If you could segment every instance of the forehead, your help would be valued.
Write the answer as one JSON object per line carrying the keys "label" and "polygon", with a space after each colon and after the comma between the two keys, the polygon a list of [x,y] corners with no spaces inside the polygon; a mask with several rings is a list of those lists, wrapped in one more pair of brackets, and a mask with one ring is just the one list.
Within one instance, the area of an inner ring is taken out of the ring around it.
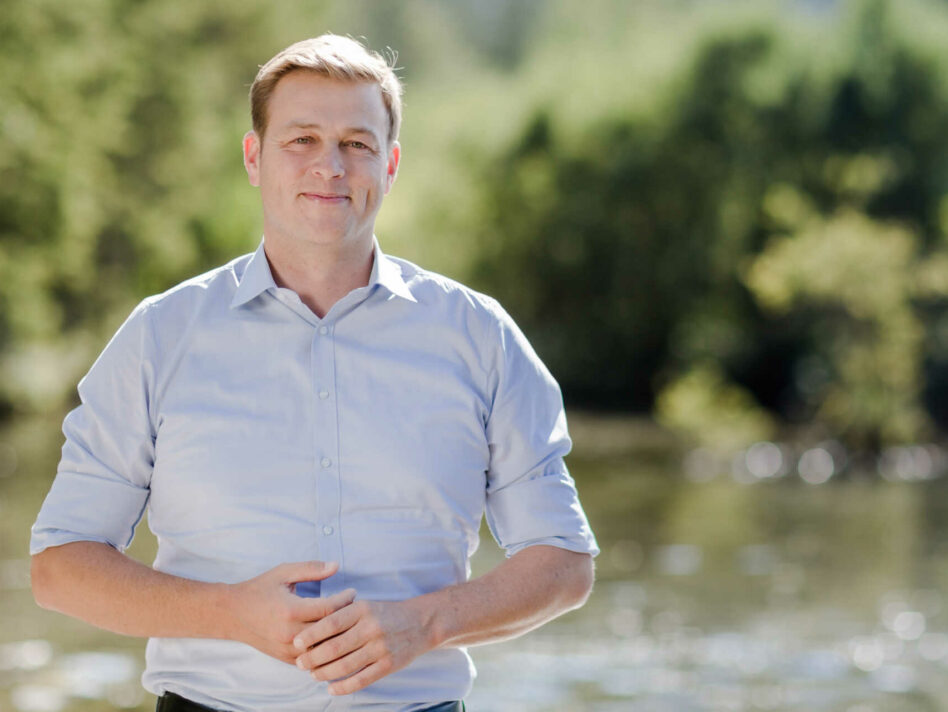
{"label": "forehead", "polygon": [[381,138],[387,134],[387,114],[379,85],[373,82],[338,80],[305,70],[294,70],[280,79],[271,95],[268,107],[269,128],[276,129],[286,128],[295,124],[315,124],[328,127],[352,126],[364,126],[375,129]]}

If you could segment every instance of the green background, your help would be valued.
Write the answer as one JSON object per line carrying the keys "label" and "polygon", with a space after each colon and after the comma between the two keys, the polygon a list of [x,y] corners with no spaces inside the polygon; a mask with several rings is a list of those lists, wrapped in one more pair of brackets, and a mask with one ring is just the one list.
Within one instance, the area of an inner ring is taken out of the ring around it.
{"label": "green background", "polygon": [[[376,1],[4,0],[0,4],[0,711],[148,709],[137,682],[143,642],[111,636],[35,607],[28,591],[27,532],[54,474],[63,415],[75,402],[75,384],[137,301],[256,247],[261,229],[258,198],[243,172],[239,140],[249,126],[246,93],[259,64],[293,41],[328,31],[360,37],[372,48],[394,47],[406,89],[401,173],[376,225],[383,248],[499,297],[562,384],[577,448],[568,461],[603,549],[596,592],[586,608],[517,641],[474,650],[481,672],[470,703],[480,710],[831,710],[862,712],[944,709],[948,632],[943,611],[948,519],[943,505],[948,392],[948,3],[940,0],[767,1],[443,0]],[[154,545],[143,528],[133,551],[147,561]],[[498,556],[487,538],[475,566],[482,571]]]}

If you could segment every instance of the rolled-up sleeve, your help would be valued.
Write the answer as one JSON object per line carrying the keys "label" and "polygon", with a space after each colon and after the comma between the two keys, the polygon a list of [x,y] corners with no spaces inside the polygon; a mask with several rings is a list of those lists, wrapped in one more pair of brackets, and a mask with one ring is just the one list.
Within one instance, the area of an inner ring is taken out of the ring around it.
{"label": "rolled-up sleeve", "polygon": [[578,496],[575,484],[563,460],[571,447],[560,389],[525,337],[510,317],[494,302],[495,330],[489,340],[496,348],[489,375],[488,388],[491,404],[486,430],[490,452],[490,465],[487,475],[486,518],[492,534],[509,557],[527,546],[543,544],[596,555],[599,550]]}
{"label": "rolled-up sleeve", "polygon": [[66,416],[63,427],[65,442],[55,479],[32,529],[30,550],[33,555],[47,548],[75,541],[100,541],[123,551],[128,546],[147,503],[154,458],[155,430],[152,411],[155,373],[152,335],[148,320],[148,304],[144,302],[136,308],[111,340],[78,387],[81,404]]}

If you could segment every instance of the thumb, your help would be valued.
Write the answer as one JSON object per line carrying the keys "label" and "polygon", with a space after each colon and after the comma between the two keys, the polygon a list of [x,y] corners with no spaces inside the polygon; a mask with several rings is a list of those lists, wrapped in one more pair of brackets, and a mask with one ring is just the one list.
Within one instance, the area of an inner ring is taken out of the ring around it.
{"label": "thumb", "polygon": [[283,583],[290,584],[307,581],[317,581],[325,579],[336,573],[338,569],[338,562],[326,562],[313,560],[315,561],[308,561],[283,564],[280,568],[280,573]]}

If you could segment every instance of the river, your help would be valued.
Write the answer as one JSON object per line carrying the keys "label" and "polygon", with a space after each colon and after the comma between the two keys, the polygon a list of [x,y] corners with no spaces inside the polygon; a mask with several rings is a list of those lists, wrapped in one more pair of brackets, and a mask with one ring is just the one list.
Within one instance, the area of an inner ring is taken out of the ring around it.
{"label": "river", "polygon": [[[808,448],[763,442],[724,461],[705,451],[691,451],[651,424],[634,418],[573,413],[570,419],[576,447],[568,460],[601,547],[596,586],[587,606],[517,640],[471,649],[480,673],[467,707],[477,712],[641,711],[646,712],[737,711],[926,712],[948,709],[948,505],[945,454],[934,446],[891,450],[883,458],[851,464],[834,442]],[[112,635],[35,607],[30,596],[27,548],[30,525],[50,483],[60,445],[59,416],[21,421],[0,431],[0,712],[153,710],[154,700],[140,688],[144,641]],[[486,531],[474,563],[475,574],[498,562],[500,555]],[[142,530],[130,551],[147,562],[155,542]]]}

